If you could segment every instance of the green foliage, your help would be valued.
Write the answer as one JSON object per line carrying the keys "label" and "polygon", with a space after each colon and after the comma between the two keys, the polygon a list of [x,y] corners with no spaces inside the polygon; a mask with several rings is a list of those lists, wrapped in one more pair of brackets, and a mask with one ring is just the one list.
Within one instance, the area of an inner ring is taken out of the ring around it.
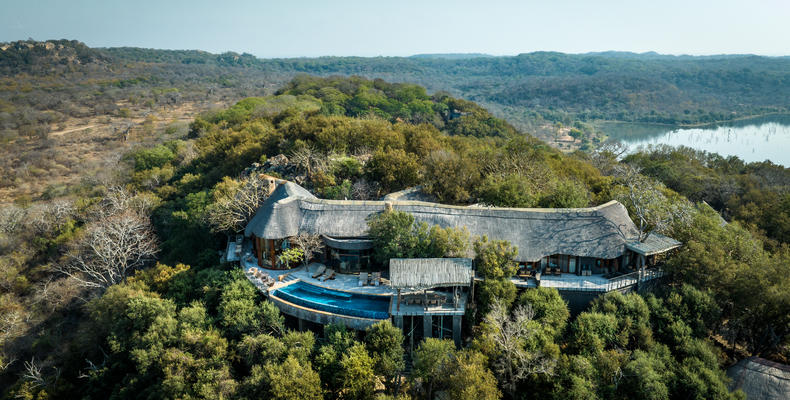
{"label": "green foliage", "polygon": [[425,338],[422,343],[418,346],[414,353],[412,378],[416,380],[418,384],[417,388],[424,397],[429,399],[433,398],[432,394],[435,386],[443,381],[442,377],[446,376],[455,352],[455,344],[450,340],[445,340],[433,338]]}
{"label": "green foliage", "polygon": [[421,257],[434,258],[463,256],[468,248],[469,234],[466,229],[444,228],[433,226],[429,229],[426,223],[417,223],[413,215],[400,211],[394,210],[384,212],[371,216],[368,221],[368,234],[374,244],[374,256],[377,261],[385,266],[391,258],[410,258]]}
{"label": "green foliage", "polygon": [[279,262],[286,267],[289,267],[293,264],[299,263],[304,257],[304,250],[295,247],[284,250],[280,255],[278,259]]}
{"label": "green foliage", "polygon": [[650,311],[646,303],[640,295],[633,293],[624,295],[619,292],[614,291],[606,294],[594,300],[591,307],[591,312],[614,315],[618,322],[617,333],[617,339],[620,345],[630,349],[643,348],[649,348],[653,345],[652,330],[650,324]]}
{"label": "green foliage", "polygon": [[454,151],[441,148],[430,153],[425,161],[426,178],[423,187],[430,193],[436,196],[439,201],[452,204],[469,202],[472,195],[480,179],[479,165],[466,155],[460,155]]}
{"label": "green foliage", "polygon": [[555,288],[538,287],[537,289],[523,291],[518,298],[517,304],[521,305],[525,305],[529,304],[533,311],[535,320],[540,321],[548,334],[558,340],[565,329],[568,320],[570,316],[567,304]]}
{"label": "green foliage", "polygon": [[477,303],[479,310],[479,315],[484,315],[489,311],[491,306],[496,299],[506,306],[510,306],[514,301],[517,294],[517,290],[514,283],[508,279],[502,278],[487,278],[476,286],[478,291],[477,296]]}
{"label": "green foliage", "polygon": [[471,350],[464,350],[457,353],[453,361],[448,368],[446,380],[447,392],[450,398],[462,400],[471,400],[475,399],[486,400],[492,400],[499,399],[503,396],[497,387],[497,381],[493,374],[486,366],[486,362],[485,357],[478,353]]}
{"label": "green foliage", "polygon": [[568,180],[564,180],[559,183],[553,192],[540,199],[539,203],[541,207],[556,208],[576,208],[587,207],[590,202],[590,193],[581,183]]}
{"label": "green foliage", "polygon": [[375,375],[383,377],[388,388],[391,392],[395,388],[396,380],[405,368],[404,351],[402,345],[404,338],[402,331],[398,328],[393,326],[389,319],[370,326],[366,331],[365,340],[366,349],[373,359]]}
{"label": "green foliage", "polygon": [[309,363],[300,362],[298,359],[292,356],[288,356],[282,364],[274,363],[267,363],[262,370],[268,379],[268,385],[267,398],[279,400],[318,400],[323,399],[320,386],[320,380],[319,376],[311,367]]}
{"label": "green foliage", "polygon": [[[283,317],[261,307],[261,303],[255,302],[259,291],[244,277],[238,274],[236,278],[222,287],[218,309],[219,321],[228,336],[238,338],[245,334],[257,334],[263,332],[281,332],[283,328]],[[269,304],[267,301],[262,304]]]}
{"label": "green foliage", "polygon": [[394,192],[415,185],[419,182],[420,174],[420,169],[417,157],[400,149],[391,149],[393,150],[377,151],[365,167],[365,174],[368,178],[381,184],[382,188],[385,192]]}
{"label": "green foliage", "polygon": [[475,240],[474,245],[475,257],[474,261],[478,272],[486,279],[504,279],[512,277],[516,272],[517,266],[514,260],[518,253],[518,249],[507,241],[503,240],[489,240],[485,235]]}
{"label": "green foliage", "polygon": [[341,356],[339,365],[342,372],[342,389],[344,398],[361,400],[372,398],[375,384],[374,365],[374,361],[367,352],[364,345],[357,343],[350,347],[346,353]]}
{"label": "green foliage", "polygon": [[160,168],[174,160],[176,156],[172,149],[164,145],[160,145],[149,149],[140,149],[131,154],[131,157],[134,161],[134,167],[135,171],[140,171],[149,170],[155,168]]}
{"label": "green foliage", "polygon": [[510,174],[502,178],[496,178],[488,179],[484,181],[480,190],[480,195],[483,202],[494,206],[505,207],[532,208],[538,206],[538,200],[531,191],[531,185],[528,179],[522,175]]}

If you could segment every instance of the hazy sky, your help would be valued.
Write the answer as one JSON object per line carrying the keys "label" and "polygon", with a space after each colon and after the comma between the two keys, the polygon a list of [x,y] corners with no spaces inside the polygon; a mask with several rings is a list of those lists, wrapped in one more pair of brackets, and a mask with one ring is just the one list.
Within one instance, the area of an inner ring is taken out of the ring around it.
{"label": "hazy sky", "polygon": [[577,0],[511,1],[481,0],[477,1],[347,0],[234,1],[230,0],[0,0],[0,41],[27,39],[76,39],[94,47],[130,46],[170,49],[199,49],[217,53],[227,51],[246,52],[263,57],[318,56],[322,55],[399,56],[421,53],[463,53],[476,52],[500,55],[546,50],[574,53],[611,50],[690,54],[750,53],[768,55],[790,55],[790,0]]}

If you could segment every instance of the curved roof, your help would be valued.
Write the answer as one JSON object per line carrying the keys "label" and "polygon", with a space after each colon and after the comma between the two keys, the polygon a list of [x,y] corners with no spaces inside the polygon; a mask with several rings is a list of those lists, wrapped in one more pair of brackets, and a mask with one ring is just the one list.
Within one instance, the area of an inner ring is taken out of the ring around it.
{"label": "curved roof", "polygon": [[415,201],[359,201],[319,199],[297,185],[288,182],[280,185],[261,207],[245,229],[245,236],[253,235],[267,239],[281,239],[305,232],[338,238],[354,238],[365,237],[367,233],[367,218],[372,214],[384,211],[389,203],[393,209],[412,214],[417,221],[444,227],[467,227],[472,237],[486,235],[490,238],[507,240],[520,249],[516,261],[536,261],[547,255],[560,254],[608,259],[617,257],[625,253],[626,245],[637,241],[638,231],[628,215],[626,208],[618,202],[612,201],[596,207],[564,209],[470,207]]}
{"label": "curved roof", "polygon": [[355,238],[342,239],[325,236],[322,236],[323,241],[327,246],[335,249],[348,250],[365,250],[373,248],[373,241],[369,239]]}

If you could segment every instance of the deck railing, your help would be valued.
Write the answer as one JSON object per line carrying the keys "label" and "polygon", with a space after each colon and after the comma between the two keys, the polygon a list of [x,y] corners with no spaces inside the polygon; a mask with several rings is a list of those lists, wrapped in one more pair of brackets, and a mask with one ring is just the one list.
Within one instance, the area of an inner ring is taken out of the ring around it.
{"label": "deck railing", "polygon": [[664,274],[663,270],[656,268],[648,269],[633,272],[610,279],[606,286],[605,291],[611,291],[625,288],[654,279],[662,277]]}

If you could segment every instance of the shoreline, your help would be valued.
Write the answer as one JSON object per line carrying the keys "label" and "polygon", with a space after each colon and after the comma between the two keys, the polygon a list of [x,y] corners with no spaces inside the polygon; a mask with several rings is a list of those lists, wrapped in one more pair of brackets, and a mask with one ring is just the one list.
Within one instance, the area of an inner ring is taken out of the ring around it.
{"label": "shoreline", "polygon": [[599,129],[601,128],[596,124],[629,124],[662,127],[691,128],[695,128],[712,126],[724,124],[732,122],[745,121],[747,120],[770,116],[783,115],[790,116],[790,111],[785,112],[774,112],[750,115],[727,120],[721,120],[712,122],[685,124],[673,124],[653,122],[628,121],[616,120],[597,120],[590,123],[597,126],[595,127]]}

